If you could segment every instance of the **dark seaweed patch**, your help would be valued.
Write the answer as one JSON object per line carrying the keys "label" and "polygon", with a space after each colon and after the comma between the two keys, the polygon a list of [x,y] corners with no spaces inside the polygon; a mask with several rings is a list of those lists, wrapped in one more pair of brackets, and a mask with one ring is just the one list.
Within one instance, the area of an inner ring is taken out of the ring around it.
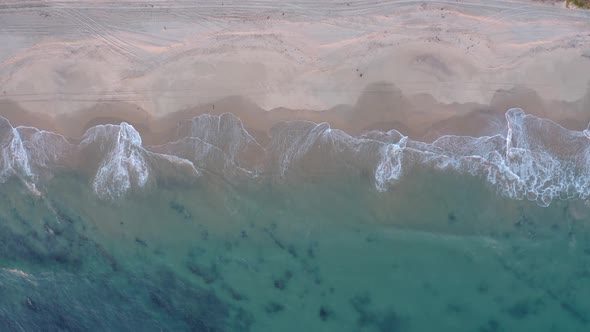
{"label": "dark seaweed patch", "polygon": [[322,280],[319,269],[319,267],[315,266],[305,266],[304,269],[305,272],[311,277],[315,284],[321,284]]}
{"label": "dark seaweed patch", "polygon": [[69,331],[83,331],[88,330],[80,325],[79,322],[75,322],[70,320],[68,316],[61,313],[60,313],[56,315],[54,323],[58,330]]}
{"label": "dark seaweed patch", "polygon": [[192,259],[201,256],[207,252],[206,249],[199,247],[195,247],[197,246],[190,248],[188,252],[188,257]]}
{"label": "dark seaweed patch", "polygon": [[247,300],[247,297],[239,292],[228,284],[226,283],[225,282],[222,286],[222,287],[232,298],[233,299],[237,301]]}
{"label": "dark seaweed patch", "polygon": [[173,313],[174,311],[173,305],[168,295],[165,293],[157,289],[156,289],[149,291],[149,296],[151,303],[152,303],[160,310],[164,311],[169,314]]}
{"label": "dark seaweed patch", "polygon": [[408,319],[400,317],[395,310],[389,310],[383,313],[379,313],[374,311],[370,308],[372,301],[370,296],[367,292],[356,296],[351,299],[351,304],[359,316],[357,323],[361,328],[369,326],[375,327],[378,331],[387,332],[403,331],[407,329]]}
{"label": "dark seaweed patch", "polygon": [[401,318],[395,311],[390,311],[386,313],[381,317],[380,317],[376,325],[377,329],[382,332],[393,332],[402,331],[406,330],[406,320]]}
{"label": "dark seaweed patch", "polygon": [[485,282],[482,282],[478,284],[477,289],[478,293],[483,294],[484,294],[488,293],[489,289],[489,285]]}
{"label": "dark seaweed patch", "polygon": [[170,208],[187,220],[192,219],[192,215],[185,206],[179,203],[174,201],[170,201],[169,206]]}
{"label": "dark seaweed patch", "polygon": [[580,322],[584,324],[588,324],[589,321],[585,314],[583,313],[574,306],[571,304],[564,301],[559,303],[562,309],[568,313],[573,317]]}
{"label": "dark seaweed patch", "polygon": [[232,308],[229,304],[224,302],[216,295],[214,291],[192,286],[176,276],[170,269],[160,269],[153,275],[149,275],[146,279],[147,285],[138,285],[139,289],[146,286],[149,291],[148,295],[151,302],[157,310],[167,315],[170,320],[168,324],[173,321],[184,324],[169,328],[158,328],[164,330],[212,331],[223,331],[230,326],[236,326],[234,330],[247,331],[251,323],[247,313],[240,308]]}
{"label": "dark seaweed patch", "polygon": [[226,251],[231,251],[233,247],[233,244],[229,241],[224,241],[224,247]]}
{"label": "dark seaweed patch", "polygon": [[241,308],[238,308],[236,313],[233,318],[233,322],[232,327],[230,330],[237,331],[249,331],[251,326],[255,321],[254,316],[249,312]]}
{"label": "dark seaweed patch", "polygon": [[298,255],[297,254],[295,247],[293,245],[289,245],[287,248],[288,253],[292,256],[292,257],[297,258]]}
{"label": "dark seaweed patch", "polygon": [[[55,209],[56,216],[59,221],[68,223],[70,224],[74,224],[75,222],[74,218],[70,217],[67,213],[62,210],[58,209]],[[80,220],[81,219],[78,215],[78,219]]]}
{"label": "dark seaweed patch", "polygon": [[280,278],[274,280],[273,284],[276,289],[283,290],[287,287],[287,284],[285,280]]}
{"label": "dark seaweed patch", "polygon": [[138,237],[135,237],[135,242],[140,245],[144,247],[148,247],[147,243],[145,241]]}
{"label": "dark seaweed patch", "polygon": [[44,218],[44,225],[46,232],[52,236],[59,236],[63,235],[66,230],[66,226],[70,226],[70,231],[71,229],[71,225],[68,225],[64,223],[60,223],[57,219],[53,218]]}
{"label": "dark seaweed patch", "polygon": [[69,258],[67,253],[65,252],[54,252],[49,254],[49,258],[56,262],[60,264],[66,264],[70,263],[70,258]]}
{"label": "dark seaweed patch", "polygon": [[271,230],[264,228],[265,232],[270,236],[276,246],[280,248],[281,250],[285,250],[285,246],[274,234]]}
{"label": "dark seaweed patch", "polygon": [[186,265],[187,269],[193,274],[201,278],[206,284],[210,284],[220,279],[221,275],[217,268],[217,267],[214,263],[209,267],[205,267],[198,264],[194,262],[188,262]]}
{"label": "dark seaweed patch", "polygon": [[269,236],[272,240],[275,245],[280,249],[285,251],[294,258],[298,258],[298,255],[294,246],[290,245],[286,246],[274,233],[275,227],[276,229],[276,224],[273,223],[270,228],[265,228],[263,229]]}
{"label": "dark seaweed patch", "polygon": [[541,300],[532,301],[528,300],[522,300],[515,303],[506,310],[509,315],[513,318],[519,320],[527,318],[529,315],[538,313],[543,303]]}
{"label": "dark seaweed patch", "polygon": [[507,311],[513,318],[517,319],[521,319],[525,318],[530,314],[531,310],[527,302],[519,302],[507,309]]}
{"label": "dark seaweed patch", "polygon": [[[85,261],[101,264],[114,262],[111,256],[105,253],[103,249],[94,242],[90,241],[86,236],[80,234],[71,224],[59,221],[53,217],[44,217],[42,225],[36,224],[37,230],[33,228],[33,223],[23,231],[27,236],[15,232],[9,227],[4,225],[0,226],[0,258],[4,258],[10,261],[17,261],[21,263],[29,264],[52,265],[56,263],[64,268],[78,270]],[[5,224],[10,225],[10,221]]]}
{"label": "dark seaweed patch", "polygon": [[524,213],[524,211],[521,211],[521,214],[518,220],[514,223],[514,227],[524,234],[526,236],[529,238],[533,239],[536,237],[537,233],[537,229],[535,226],[535,220]]}
{"label": "dark seaweed patch", "polygon": [[311,246],[307,248],[307,254],[308,258],[310,258],[312,259],[316,257],[316,251],[314,246]]}
{"label": "dark seaweed patch", "polygon": [[316,276],[313,280],[316,285],[321,285],[322,283],[322,279],[318,276]]}
{"label": "dark seaweed patch", "polygon": [[[2,307],[0,311],[0,326],[7,331],[108,331],[153,331],[248,331],[253,323],[253,316],[243,309],[221,300],[213,291],[197,286],[196,280],[184,281],[170,270],[154,271],[152,266],[145,269],[126,269],[117,262],[112,254],[101,245],[79,231],[84,228],[83,219],[66,209],[59,209],[57,214],[47,210],[40,223],[36,213],[34,219],[23,212],[0,221],[0,260],[6,263],[7,269],[0,269]],[[193,273],[202,274],[201,278],[212,281],[221,279],[221,274],[214,265],[194,268],[190,264],[186,267]],[[229,287],[228,291],[234,299],[245,299],[245,297]],[[28,277],[19,276],[9,269],[14,267],[28,273]],[[131,237],[130,245],[144,245],[145,241]],[[39,204],[39,208],[46,209],[45,205]]]}
{"label": "dark seaweed patch", "polygon": [[[546,295],[553,300],[559,303],[561,308],[573,318],[579,322],[583,324],[588,324],[589,320],[585,313],[581,310],[575,305],[561,299],[560,295],[550,289],[543,288],[537,285],[533,279],[520,272],[509,264],[503,259],[499,259],[500,264],[504,269],[512,274],[516,279],[521,281],[531,286],[531,287],[540,289],[545,292]],[[525,313],[529,314],[526,310],[527,306],[523,307],[519,306],[515,307],[514,306],[508,310],[515,309],[513,312],[517,317]],[[540,303],[540,300],[536,301]]]}
{"label": "dark seaweed patch", "polygon": [[497,332],[501,330],[501,328],[500,323],[496,320],[492,318],[493,319],[488,320],[484,325],[480,326],[479,331],[482,332]]}
{"label": "dark seaweed patch", "polygon": [[25,261],[33,263],[39,263],[43,262],[45,258],[43,254],[25,236],[12,232],[8,227],[0,225],[0,258],[11,260],[15,260]]}
{"label": "dark seaweed patch", "polygon": [[428,281],[426,281],[422,283],[422,287],[427,291],[434,296],[438,296],[439,294],[439,290],[438,290]]}
{"label": "dark seaweed patch", "polygon": [[273,301],[274,302],[269,302],[265,307],[265,311],[270,314],[273,314],[281,312],[284,310],[284,305],[281,304]]}
{"label": "dark seaweed patch", "polygon": [[448,223],[452,224],[456,222],[457,220],[455,213],[451,211],[451,212],[448,213],[447,217]]}
{"label": "dark seaweed patch", "polygon": [[371,243],[372,243],[377,241],[377,236],[375,235],[367,235],[365,239],[366,242]]}
{"label": "dark seaweed patch", "polygon": [[204,292],[194,299],[196,307],[187,307],[182,314],[182,319],[189,326],[189,330],[194,331],[224,331],[223,324],[225,318],[229,314],[227,305],[217,298],[213,292]]}
{"label": "dark seaweed patch", "polygon": [[376,314],[370,311],[369,306],[372,303],[371,298],[368,293],[364,293],[356,296],[351,299],[351,304],[357,313],[359,317],[357,323],[362,327],[374,324],[377,320]]}
{"label": "dark seaweed patch", "polygon": [[286,269],[282,277],[276,278],[273,280],[273,284],[276,289],[280,290],[284,290],[287,286],[288,281],[292,280],[293,275],[292,271]]}
{"label": "dark seaweed patch", "polygon": [[25,307],[30,310],[34,312],[38,312],[39,310],[38,306],[35,300],[34,300],[29,297],[27,297],[24,302]]}
{"label": "dark seaweed patch", "polygon": [[120,269],[120,265],[116,259],[115,260],[114,256],[107,252],[100,244],[92,242],[94,248],[93,248],[97,253],[97,255],[109,265],[112,271],[119,271]]}
{"label": "dark seaweed patch", "polygon": [[462,305],[455,303],[450,303],[446,306],[445,310],[450,313],[456,314],[460,314],[464,312],[465,310],[465,309]]}
{"label": "dark seaweed patch", "polygon": [[322,321],[326,321],[328,319],[332,316],[332,311],[326,307],[325,306],[321,306],[318,313],[319,316]]}

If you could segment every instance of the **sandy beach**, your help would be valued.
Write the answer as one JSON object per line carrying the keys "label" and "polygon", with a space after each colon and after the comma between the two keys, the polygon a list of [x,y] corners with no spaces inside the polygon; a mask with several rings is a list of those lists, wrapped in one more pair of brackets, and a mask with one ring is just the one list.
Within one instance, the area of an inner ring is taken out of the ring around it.
{"label": "sandy beach", "polygon": [[397,129],[415,138],[432,139],[444,134],[485,135],[490,117],[501,120],[508,107],[521,107],[528,113],[556,120],[570,129],[583,130],[589,121],[590,89],[590,12],[567,8],[562,1],[354,1],[329,3],[251,1],[197,2],[180,1],[140,2],[29,1],[0,3],[0,114],[16,125],[30,125],[76,137],[95,124],[129,122],[151,143],[161,142],[177,121],[204,113],[231,112],[239,116],[252,131],[264,131],[277,122],[287,119],[308,119],[316,122],[329,121],[333,127],[356,133],[372,129]]}

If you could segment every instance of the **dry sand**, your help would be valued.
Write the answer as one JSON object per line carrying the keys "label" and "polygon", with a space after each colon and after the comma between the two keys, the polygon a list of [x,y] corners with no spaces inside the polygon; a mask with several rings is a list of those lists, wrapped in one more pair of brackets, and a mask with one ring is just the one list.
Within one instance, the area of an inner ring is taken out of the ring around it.
{"label": "dry sand", "polygon": [[529,113],[553,119],[572,129],[583,130],[590,120],[590,11],[566,9],[563,2],[549,1],[353,1],[328,3],[303,1],[226,1],[220,2],[158,1],[149,3],[140,1],[105,2],[101,1],[0,2],[0,113],[16,125],[29,125],[56,131],[71,136],[80,136],[86,128],[96,124],[126,121],[135,126],[149,145],[169,139],[178,120],[204,113],[232,112],[241,117],[251,130],[262,133],[277,122],[288,119],[304,119],[330,122],[332,126],[355,133],[371,129],[397,129],[411,136],[429,140],[444,134],[478,135],[495,132],[502,126],[504,112],[510,107],[520,107]]}

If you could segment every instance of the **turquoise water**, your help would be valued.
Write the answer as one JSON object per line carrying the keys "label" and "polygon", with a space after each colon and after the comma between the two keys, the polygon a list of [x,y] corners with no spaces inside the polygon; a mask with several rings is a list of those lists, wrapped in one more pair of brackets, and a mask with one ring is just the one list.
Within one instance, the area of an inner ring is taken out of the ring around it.
{"label": "turquoise water", "polygon": [[[229,184],[210,173],[193,186],[165,185],[111,203],[97,198],[85,178],[66,172],[43,184],[44,196],[35,196],[16,178],[0,187],[1,200],[0,293],[0,322],[5,330],[25,330],[84,331],[88,330],[209,331],[585,331],[590,325],[590,242],[587,219],[573,219],[569,211],[575,202],[557,201],[548,207],[501,198],[479,180],[445,174],[430,175],[418,171],[398,185],[400,190],[381,193],[355,179],[302,181],[288,186],[265,181],[246,185]],[[385,204],[403,200],[403,204]]]}
{"label": "turquoise water", "polygon": [[299,121],[280,123],[270,130],[264,147],[246,131],[239,119],[229,114],[197,117],[184,123],[183,137],[160,146],[144,146],[138,132],[130,124],[94,126],[78,141],[27,127],[13,128],[8,121],[0,122],[1,171],[0,178],[0,326],[3,331],[538,331],[587,331],[590,324],[590,173],[590,144],[588,132],[570,131],[548,120],[525,115],[521,110],[509,110],[505,133],[484,137],[444,136],[431,143],[410,140],[398,132],[371,132],[357,138],[323,124]]}

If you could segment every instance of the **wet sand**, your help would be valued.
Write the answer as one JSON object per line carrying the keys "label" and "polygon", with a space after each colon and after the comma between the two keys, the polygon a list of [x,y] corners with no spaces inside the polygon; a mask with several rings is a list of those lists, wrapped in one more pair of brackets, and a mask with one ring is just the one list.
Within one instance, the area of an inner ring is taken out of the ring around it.
{"label": "wet sand", "polygon": [[203,114],[219,115],[225,113],[232,113],[240,118],[246,128],[261,142],[267,141],[270,129],[280,122],[294,120],[305,120],[317,123],[327,122],[333,128],[342,130],[355,136],[372,130],[386,131],[394,129],[413,139],[430,142],[444,135],[480,136],[505,134],[506,121],[504,115],[509,108],[520,108],[531,114],[553,120],[568,129],[579,131],[586,129],[590,120],[590,114],[584,111],[590,107],[590,90],[581,98],[572,102],[545,100],[532,90],[524,88],[498,91],[489,104],[467,103],[440,104],[428,94],[406,97],[393,84],[371,84],[354,105],[340,105],[324,111],[281,108],[266,110],[243,97],[235,96],[163,115],[154,115],[136,105],[125,102],[102,102],[88,109],[56,115],[29,111],[14,102],[3,102],[0,115],[10,121],[13,126],[29,126],[54,132],[73,139],[79,138],[90,128],[97,125],[129,123],[139,132],[147,145],[158,145],[173,141],[178,138],[179,123],[186,121]]}

